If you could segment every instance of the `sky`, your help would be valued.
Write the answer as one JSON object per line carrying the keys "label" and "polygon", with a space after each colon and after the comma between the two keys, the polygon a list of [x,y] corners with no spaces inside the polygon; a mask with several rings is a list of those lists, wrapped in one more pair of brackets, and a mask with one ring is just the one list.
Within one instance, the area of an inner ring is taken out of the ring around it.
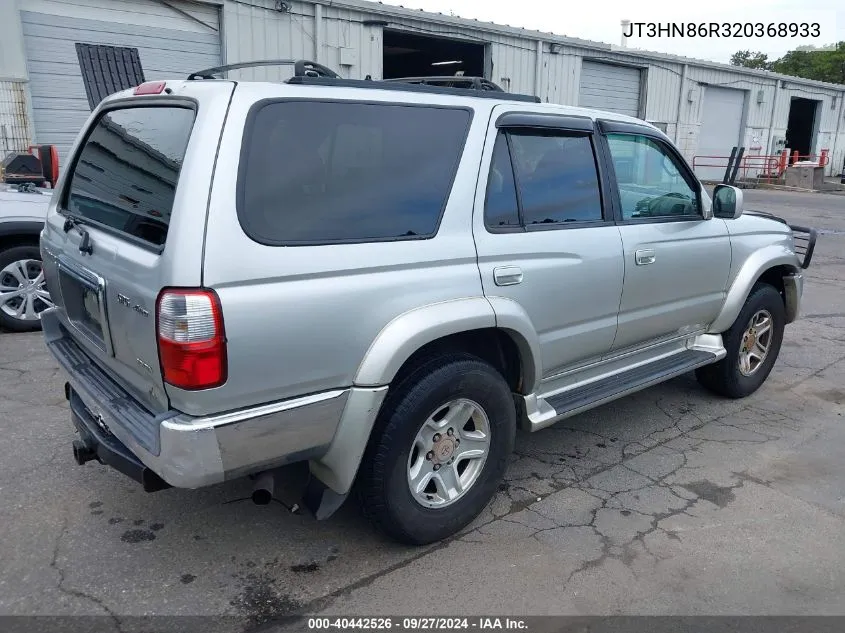
{"label": "sky", "polygon": [[845,0],[639,0],[602,0],[598,1],[566,0],[381,0],[385,3],[504,24],[620,45],[622,28],[620,23],[624,18],[633,22],[686,23],[735,22],[744,23],[819,23],[820,37],[706,38],[628,38],[628,47],[674,54],[726,63],[736,50],[758,50],[768,54],[770,61],[801,45],[825,45],[845,40]]}

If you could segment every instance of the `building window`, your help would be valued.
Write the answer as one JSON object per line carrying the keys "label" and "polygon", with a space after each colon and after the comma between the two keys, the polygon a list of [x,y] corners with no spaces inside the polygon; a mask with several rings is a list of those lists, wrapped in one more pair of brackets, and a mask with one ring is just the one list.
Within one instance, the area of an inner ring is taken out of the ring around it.
{"label": "building window", "polygon": [[82,76],[91,111],[106,97],[116,92],[137,86],[145,81],[137,47],[133,48],[76,43],[76,49]]}

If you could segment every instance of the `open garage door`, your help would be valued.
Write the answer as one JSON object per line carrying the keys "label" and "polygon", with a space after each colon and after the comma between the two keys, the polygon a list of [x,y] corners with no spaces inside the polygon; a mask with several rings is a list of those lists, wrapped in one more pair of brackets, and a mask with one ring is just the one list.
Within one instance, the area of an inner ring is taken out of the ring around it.
{"label": "open garage door", "polygon": [[640,117],[641,69],[584,60],[582,66],[579,93],[579,106],[609,111],[636,117]]}
{"label": "open garage door", "polygon": [[804,157],[814,154],[814,148],[818,134],[819,118],[818,114],[822,105],[821,101],[798,97],[791,97],[789,115],[786,133],[786,147],[790,149],[791,153],[798,152],[799,156]]}
{"label": "open garage door", "polygon": [[[119,21],[121,12],[115,11],[111,0],[85,0],[85,10],[69,16],[67,5],[55,2],[55,11],[48,13],[21,10],[21,17],[28,69],[36,141],[40,144],[53,144],[57,146],[61,166],[74,140],[90,113],[90,72],[84,79],[76,44],[115,47],[114,54],[128,60],[135,50],[140,61],[142,75],[147,81],[162,78],[184,78],[192,71],[221,64],[218,8],[213,6],[172,0],[167,4],[144,0],[135,3],[136,19],[141,24]],[[112,83],[105,81],[104,86],[125,84],[128,77],[115,77]],[[120,76],[122,68],[110,68],[103,63],[101,72],[112,72]],[[81,15],[96,16],[103,19],[89,19]],[[110,51],[99,49],[104,56]],[[93,93],[108,92],[108,88]]]}
{"label": "open garage door", "polygon": [[714,166],[696,167],[696,174],[700,180],[722,181],[727,161],[733,147],[741,144],[741,133],[746,91],[735,89],[712,86],[706,86],[704,90],[702,121],[700,131],[697,156],[706,156],[725,157],[724,161],[712,158],[701,161],[710,165],[722,163],[723,167]]}
{"label": "open garage door", "polygon": [[386,29],[383,34],[383,78],[388,79],[404,77],[437,76],[453,76],[460,73],[466,76],[484,77],[485,45],[477,43],[434,36],[427,36]]}

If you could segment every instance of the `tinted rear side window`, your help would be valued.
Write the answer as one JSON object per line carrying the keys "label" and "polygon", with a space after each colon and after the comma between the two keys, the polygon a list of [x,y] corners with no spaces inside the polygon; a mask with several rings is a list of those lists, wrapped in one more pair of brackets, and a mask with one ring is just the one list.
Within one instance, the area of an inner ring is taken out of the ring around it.
{"label": "tinted rear side window", "polygon": [[366,241],[430,236],[435,233],[453,181],[470,122],[470,112],[464,109],[357,103],[292,101],[265,103],[252,113],[246,129],[239,176],[238,213],[243,230],[256,241],[269,245],[323,243],[343,241]]}
{"label": "tinted rear side window", "polygon": [[519,183],[523,216],[526,225],[549,224],[584,221],[600,221],[602,217],[602,206],[597,168],[590,138],[586,135],[550,134],[528,133],[511,133],[511,145],[513,149],[513,158]]}
{"label": "tinted rear side window", "polygon": [[157,246],[164,245],[172,212],[176,187],[195,116],[193,109],[177,107],[133,107],[105,112],[91,129],[75,164],[65,204],[70,212]]}
{"label": "tinted rear side window", "polygon": [[486,195],[485,208],[485,221],[487,226],[494,229],[520,226],[519,210],[512,163],[509,152],[507,136],[503,133],[499,133],[495,143]]}

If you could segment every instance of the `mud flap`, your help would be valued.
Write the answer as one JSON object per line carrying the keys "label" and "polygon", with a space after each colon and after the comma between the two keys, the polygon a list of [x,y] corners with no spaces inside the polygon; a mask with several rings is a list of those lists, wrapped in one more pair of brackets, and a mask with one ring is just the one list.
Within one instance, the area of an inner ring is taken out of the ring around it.
{"label": "mud flap", "polygon": [[318,479],[314,475],[310,476],[303,495],[302,502],[304,507],[318,520],[323,520],[332,516],[341,506],[350,494],[338,494],[327,487]]}

